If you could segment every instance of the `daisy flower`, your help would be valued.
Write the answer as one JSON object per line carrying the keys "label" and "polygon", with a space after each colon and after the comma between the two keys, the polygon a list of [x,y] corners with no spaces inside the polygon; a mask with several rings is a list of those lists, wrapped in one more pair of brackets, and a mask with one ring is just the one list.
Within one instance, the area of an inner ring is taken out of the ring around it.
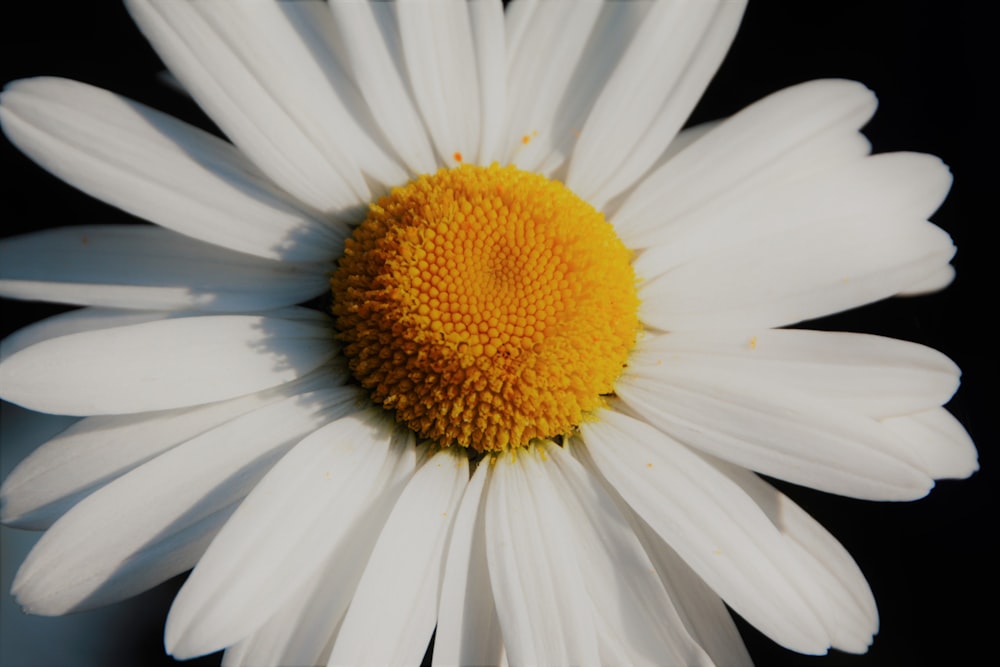
{"label": "daisy flower", "polygon": [[859,130],[875,113],[875,95],[857,82],[819,79],[782,90],[719,122],[681,129],[736,33],[745,4],[728,0],[601,2],[455,0],[382,2],[199,2],[128,0],[127,9],[177,80],[218,126],[226,140],[103,89],[66,79],[38,78],[8,83],[0,103],[0,121],[10,142],[66,182],[154,225],[77,225],[3,240],[0,294],[83,306],[15,332],[2,345],[0,396],[32,410],[81,418],[23,461],[2,485],[4,523],[46,531],[19,571],[12,590],[27,612],[55,615],[121,601],[193,567],[166,621],[166,650],[183,659],[225,649],[225,665],[419,663],[433,634],[435,664],[747,664],[748,656],[726,606],[782,646],[804,653],[865,652],[879,624],[869,585],[843,546],[760,474],[831,493],[872,500],[919,499],[941,478],[965,478],[977,468],[976,449],[960,424],[942,407],[958,387],[958,368],[933,349],[889,338],[786,327],[885,298],[940,290],[953,278],[951,238],[928,220],[951,188],[949,170],[935,157],[910,153],[874,155]]}

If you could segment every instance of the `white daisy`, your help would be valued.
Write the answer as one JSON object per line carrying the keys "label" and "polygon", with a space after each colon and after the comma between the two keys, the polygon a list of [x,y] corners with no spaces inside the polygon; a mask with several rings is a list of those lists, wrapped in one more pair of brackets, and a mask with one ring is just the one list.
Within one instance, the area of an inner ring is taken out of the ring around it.
{"label": "white daisy", "polygon": [[[844,548],[757,472],[845,496],[891,500],[919,498],[941,477],[965,477],[976,469],[976,448],[943,406],[958,386],[958,370],[945,356],[919,345],[873,336],[780,328],[890,296],[940,289],[951,280],[952,241],[928,220],[950,188],[950,173],[936,158],[914,154],[873,155],[859,130],[875,111],[874,95],[856,82],[814,81],[778,92],[721,123],[679,131],[737,31],[743,3],[700,0],[619,3],[492,1],[239,3],[133,0],[128,8],[172,72],[230,139],[231,144],[115,94],[64,79],[30,79],[7,85],[0,112],[6,136],[39,164],[84,191],[159,226],[59,228],[3,241],[0,293],[87,306],[28,327],[3,341],[1,396],[38,411],[85,417],[26,458],[2,486],[4,523],[48,530],[18,573],[13,592],[29,612],[58,614],[121,600],[193,567],[166,624],[166,648],[181,659],[226,648],[226,664],[386,664],[419,662],[436,627],[436,663],[740,664],[750,662],[723,602],[778,643],[804,653],[866,650],[879,623],[868,585]],[[320,296],[324,310],[297,306]]]}

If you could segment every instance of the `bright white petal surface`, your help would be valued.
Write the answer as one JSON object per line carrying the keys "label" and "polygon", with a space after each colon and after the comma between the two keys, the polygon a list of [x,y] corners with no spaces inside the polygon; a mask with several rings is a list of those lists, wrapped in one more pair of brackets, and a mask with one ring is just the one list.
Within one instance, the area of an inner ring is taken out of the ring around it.
{"label": "bright white petal surface", "polygon": [[692,639],[640,542],[612,499],[603,488],[601,480],[588,472],[581,463],[560,446],[545,447],[549,460],[544,471],[562,498],[576,538],[575,543],[584,577],[577,585],[584,587],[590,595],[601,638],[601,664],[662,665],[711,665],[712,661],[700,646]]}
{"label": "bright white petal surface", "polygon": [[357,397],[354,390],[341,387],[291,396],[210,430],[148,462],[85,498],[45,533],[16,576],[13,590],[20,603],[32,613],[55,614],[106,604],[135,595],[193,566],[233,509],[283,452],[306,434],[353,407]]}
{"label": "bright white petal surface", "polygon": [[866,653],[879,624],[875,602],[869,586],[860,570],[845,548],[817,522],[788,498],[751,472],[735,466],[716,462],[722,472],[742,488],[765,513],[784,538],[800,564],[806,569],[806,576],[822,590],[822,594],[811,598],[809,602],[829,633],[832,647],[852,653]]}
{"label": "bright white petal surface", "polygon": [[337,31],[337,42],[343,50],[344,64],[367,104],[369,111],[404,164],[414,173],[433,173],[437,166],[433,148],[416,106],[409,94],[398,44],[398,30],[393,6],[389,3],[365,3],[349,0],[332,0],[329,4]]}
{"label": "bright white petal surface", "polygon": [[308,378],[267,391],[208,405],[135,415],[90,417],[79,421],[43,444],[19,464],[4,481],[0,493],[3,523],[21,528],[40,529],[48,527],[78,501],[103,485],[170,449],[246,413],[262,408],[291,395],[308,392],[316,384],[330,384],[331,380],[321,376]]}
{"label": "bright white petal surface", "polygon": [[334,215],[364,205],[371,196],[361,168],[354,156],[377,155],[382,152],[353,121],[326,78],[306,44],[282,10],[281,3],[159,2],[152,0],[130,0],[126,4],[140,28],[177,78],[234,143],[278,185],[312,208]]}
{"label": "bright white petal surface", "polygon": [[900,153],[856,159],[797,183],[775,184],[733,201],[716,200],[711,211],[701,211],[677,225],[666,223],[653,246],[636,261],[636,271],[645,281],[640,288],[643,321],[659,329],[675,331],[786,325],[870,303],[921,285],[944,270],[956,251],[947,233],[925,221],[949,189],[951,178],[947,168],[932,156]]}
{"label": "bright white petal surface", "polygon": [[670,598],[676,606],[686,629],[719,667],[752,666],[752,661],[730,613],[717,593],[713,590],[678,556],[676,552],[621,500],[619,495],[615,493],[625,514],[653,564]]}
{"label": "bright white petal surface", "polygon": [[398,21],[399,41],[411,90],[441,161],[446,164],[454,164],[456,154],[477,162],[480,142],[480,98],[477,65],[467,2],[431,2],[403,0],[392,4]]}
{"label": "bright white petal surface", "polygon": [[511,664],[565,665],[596,665],[602,663],[593,606],[586,589],[577,551],[579,547],[571,527],[564,500],[548,477],[539,451],[528,453],[521,451],[515,460],[508,454],[498,457],[493,469],[486,494],[486,546],[489,574],[508,657]]}
{"label": "bright white petal surface", "polygon": [[328,360],[336,350],[326,317],[298,308],[292,313],[311,313],[308,319],[288,319],[274,315],[237,315],[182,317],[95,331],[87,331],[45,340],[8,356],[0,362],[0,385],[5,399],[41,411],[74,415],[122,414],[191,406],[253,393],[305,376]]}
{"label": "bright white petal surface", "polygon": [[778,530],[747,493],[695,453],[642,422],[608,409],[597,414],[598,420],[580,425],[590,469],[606,478],[624,499],[733,609],[770,638],[787,648],[809,654],[824,653],[830,645],[829,634],[810,604],[821,593]]}
{"label": "bright white petal surface", "polygon": [[442,581],[432,664],[442,667],[457,665],[498,665],[504,657],[504,648],[487,569],[484,523],[485,507],[482,501],[489,465],[480,464],[477,468],[466,489],[456,516],[449,544]]}
{"label": "bright white petal surface", "polygon": [[873,94],[861,84],[840,80],[818,80],[787,88],[762,99],[722,122],[647,177],[629,196],[613,219],[616,229],[629,247],[647,247],[643,234],[666,227],[670,229],[705,205],[737,197],[776,180],[785,180],[798,175],[788,169],[802,167],[794,157],[800,152],[814,153],[809,158],[816,159],[814,144],[826,144],[825,139],[833,134],[839,142],[852,135],[873,115],[877,103]]}
{"label": "bright white petal surface", "polygon": [[469,480],[469,462],[464,450],[454,448],[438,451],[418,468],[393,509],[377,542],[340,629],[328,665],[372,665],[419,664],[425,653],[436,623],[439,590],[448,538],[458,506]]}
{"label": "bright white petal surface", "polygon": [[[634,182],[650,167],[685,122],[726,53],[739,25],[746,2],[720,1],[682,1],[653,2],[582,127],[569,167],[566,184],[597,207]],[[603,50],[604,45],[598,41],[591,48]]]}
{"label": "bright white petal surface", "polygon": [[345,416],[312,433],[285,455],[253,490],[214,541],[176,597],[166,624],[165,643],[171,654],[181,659],[216,651],[247,637],[284,605],[319,568],[344,539],[350,539],[376,495],[390,479],[401,449],[411,441],[378,410],[371,409]]}
{"label": "bright white petal surface", "polygon": [[630,359],[625,378],[638,377],[654,379],[670,384],[675,374],[679,384],[696,375],[713,385],[732,383],[733,387],[745,387],[751,384],[783,387],[795,393],[820,399],[835,410],[843,409],[876,418],[899,416],[937,407],[947,402],[958,388],[960,372],[957,366],[943,354],[927,346],[880,336],[842,332],[767,329],[750,332],[682,332],[644,337]]}
{"label": "bright white petal surface", "polygon": [[755,336],[678,334],[655,339],[630,359],[628,372],[615,389],[629,407],[661,431],[690,446],[754,470],[825,491],[867,499],[904,500],[922,497],[934,484],[905,441],[870,414],[882,416],[932,408],[948,400],[957,385],[957,370],[945,356],[923,346],[877,337],[853,334],[797,331],[767,331]]}
{"label": "bright white petal surface", "polygon": [[883,420],[883,424],[905,443],[918,466],[934,479],[950,478],[963,479],[979,469],[977,450],[971,438],[961,423],[944,408],[937,408],[931,410]]}
{"label": "bright white petal surface", "polygon": [[397,503],[400,494],[412,476],[416,467],[418,450],[414,445],[414,439],[411,435],[396,444],[394,465],[371,491],[370,503],[366,508],[363,518],[355,522],[349,537],[341,541],[318,569],[266,623],[246,638],[226,650],[223,663],[226,667],[270,665],[319,665],[328,661],[334,639],[350,604],[386,519]]}
{"label": "bright white petal surface", "polygon": [[[570,152],[579,130],[580,113],[585,111],[599,91],[593,79],[583,82],[574,77],[602,11],[611,12],[618,18],[634,24],[637,15],[645,11],[644,3],[577,2],[573,0],[556,0],[538,1],[520,0],[510,4],[505,13],[506,31],[508,114],[504,159],[528,171],[538,170],[544,163],[546,174],[559,166]],[[581,66],[585,78],[595,74]],[[619,47],[624,49],[624,40],[618,40]],[[585,91],[577,87],[588,84]],[[605,40],[606,47],[614,44]]]}
{"label": "bright white petal surface", "polygon": [[78,333],[97,331],[193,315],[190,313],[178,313],[166,311],[141,311],[98,308],[82,308],[63,313],[44,319],[22,328],[0,341],[0,362],[29,347],[45,341]]}
{"label": "bright white petal surface", "polygon": [[0,241],[0,294],[14,298],[120,308],[223,311],[262,310],[301,302],[323,293],[328,287],[324,266],[272,261],[215,247],[157,227],[133,225],[83,226],[46,230]]}
{"label": "bright white petal surface", "polygon": [[9,139],[40,165],[77,188],[137,216],[199,240],[265,258],[308,262],[327,261],[338,252],[347,233],[345,228],[324,221],[295,205],[228,142],[124,97],[75,81],[53,78],[35,78],[9,83],[0,100],[0,120]]}

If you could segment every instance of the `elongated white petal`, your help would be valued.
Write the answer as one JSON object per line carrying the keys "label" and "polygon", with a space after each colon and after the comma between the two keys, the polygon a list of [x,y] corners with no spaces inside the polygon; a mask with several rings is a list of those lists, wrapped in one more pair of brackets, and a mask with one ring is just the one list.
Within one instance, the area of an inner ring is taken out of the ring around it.
{"label": "elongated white petal", "polygon": [[0,120],[9,139],[41,166],[83,191],[135,215],[194,238],[234,250],[266,258],[308,262],[327,261],[338,252],[347,233],[345,227],[326,222],[293,203],[231,145],[207,133],[124,97],[78,82],[53,77],[22,80],[8,85],[0,100]]}
{"label": "elongated white petal", "polygon": [[623,657],[627,664],[642,664],[712,665],[712,661],[689,633],[635,533],[602,486],[600,479],[592,475],[575,459],[560,446],[548,446],[545,450],[551,462],[545,468],[548,478],[559,492],[575,534],[583,578],[578,584],[586,588],[591,598],[598,624],[602,626],[602,664],[618,663]]}
{"label": "elongated white petal", "polygon": [[[508,118],[502,161],[512,163],[526,170],[536,170],[545,162],[547,174],[561,164],[570,151],[580,127],[581,98],[589,103],[597,93],[592,70],[580,63],[602,11],[628,15],[634,22],[636,13],[644,11],[640,3],[576,2],[572,0],[521,0],[511,4],[506,13],[508,72],[507,76]],[[573,76],[578,73],[585,80],[579,83]],[[577,85],[588,85],[577,94]],[[582,112],[589,108],[588,103],[582,106]],[[605,39],[605,46],[614,46]]]}
{"label": "elongated white petal", "polygon": [[641,377],[670,384],[675,373],[679,382],[694,376],[714,385],[741,387],[766,385],[785,388],[797,394],[816,398],[838,410],[842,409],[877,418],[905,415],[946,404],[958,387],[960,371],[950,359],[932,348],[891,338],[856,333],[766,329],[757,331],[679,332],[661,336],[647,335],[630,358],[626,377]]}
{"label": "elongated white petal", "polygon": [[636,181],[654,162],[683,124],[721,62],[735,36],[746,2],[681,1],[653,3],[583,125],[569,167],[566,184],[598,207],[613,196]]}
{"label": "elongated white petal", "polygon": [[584,422],[580,428],[593,469],[603,475],[630,505],[735,611],[779,644],[803,653],[824,653],[830,644],[828,633],[810,605],[813,585],[807,580],[806,573],[768,518],[746,493],[696,454],[645,424],[610,410],[603,410],[595,422]]}
{"label": "elongated white petal", "polygon": [[477,66],[467,2],[429,2],[404,0],[394,3],[399,31],[399,41],[409,84],[422,117],[436,148],[440,162],[453,165],[456,155],[477,162],[480,142],[480,98]]}
{"label": "elongated white petal", "polygon": [[369,111],[380,127],[389,143],[412,173],[433,173],[437,164],[431,142],[414,102],[408,94],[404,69],[396,40],[398,36],[394,9],[390,3],[363,3],[350,0],[332,0],[329,4],[337,31],[338,43],[342,46],[345,66],[368,106]]}
{"label": "elongated white petal", "polygon": [[278,462],[253,490],[214,541],[175,599],[166,625],[165,642],[170,653],[181,659],[219,650],[248,636],[284,605],[318,569],[343,540],[348,539],[372,503],[372,492],[379,489],[395,465],[393,444],[398,432],[379,410],[370,409],[338,419],[305,438]]}
{"label": "elongated white petal", "polygon": [[354,124],[303,41],[277,3],[188,3],[129,0],[126,5],[138,25],[176,77],[235,144],[276,183],[308,206],[336,215],[364,204],[371,196],[361,170],[352,154],[377,153],[380,149]]}
{"label": "elongated white petal", "polygon": [[717,383],[695,377],[680,369],[670,382],[637,377],[617,383],[616,390],[629,407],[661,431],[694,448],[772,476],[833,493],[874,500],[909,500],[924,496],[934,484],[931,478],[921,469],[903,442],[875,419],[835,407],[818,398],[803,396],[794,389],[761,383],[745,382],[746,378],[733,378],[731,382]]}
{"label": "elongated white petal", "polygon": [[643,321],[662,330],[707,330],[740,327],[778,327],[842,311],[887,298],[937,272],[948,263],[956,251],[949,236],[934,224],[905,220],[880,220],[859,216],[825,225],[797,229],[778,236],[759,238],[741,247],[722,251],[689,262],[640,287]]}
{"label": "elongated white petal", "polygon": [[584,579],[577,555],[578,545],[569,524],[564,502],[544,471],[540,452],[519,452],[515,461],[509,454],[499,457],[494,465],[486,496],[486,548],[490,580],[510,664],[566,664],[597,665],[601,659],[592,603],[581,583]]}
{"label": "elongated white petal", "polygon": [[504,9],[502,5],[491,0],[473,0],[468,3],[479,87],[480,129],[480,140],[478,156],[478,164],[489,164],[500,159],[501,144],[505,127],[507,107],[507,90],[506,86],[507,60],[505,37]]}
{"label": "elongated white petal", "polygon": [[[832,160],[826,167],[804,174],[805,165],[794,165],[796,178],[777,180],[735,197],[723,197],[679,217],[664,221],[660,228],[641,235],[643,245],[652,244],[635,263],[636,271],[646,280],[651,280],[687,262],[721,252],[751,247],[755,241],[773,239],[801,230],[821,230],[836,227],[841,220],[858,218],[871,221],[874,230],[884,225],[883,220],[903,220],[922,221],[931,215],[947,193],[952,180],[949,169],[934,156],[903,153],[886,154],[869,157],[860,148],[834,157],[825,147],[821,155],[812,154],[812,159]],[[834,145],[839,152],[847,142],[839,137]]]}
{"label": "elongated white petal", "polygon": [[20,351],[42,342],[71,334],[109,329],[194,315],[186,312],[121,310],[101,308],[81,308],[56,315],[39,321],[18,330],[0,342],[0,362]]}
{"label": "elongated white petal", "polygon": [[977,450],[971,438],[959,421],[942,407],[905,416],[886,419],[881,423],[903,441],[919,467],[935,479],[951,478],[960,479],[966,478],[979,469]]}
{"label": "elongated white petal", "polygon": [[676,606],[689,633],[708,654],[717,666],[752,666],[752,661],[729,611],[717,593],[710,588],[645,521],[640,518],[616,493],[625,514],[646,551],[671,599]]}
{"label": "elongated white petal", "polygon": [[[408,173],[399,160],[394,147],[386,140],[345,65],[336,25],[325,0],[299,0],[278,4],[284,17],[295,31],[296,37],[308,48],[309,54],[319,68],[319,73],[309,61],[301,61],[309,79],[305,84],[313,89],[299,92],[311,98],[308,107],[292,109],[294,113],[305,119],[304,123],[316,126],[321,135],[319,140],[321,144],[330,141],[351,157],[369,180],[382,185],[384,189],[404,183],[409,179]],[[321,84],[318,75],[322,75],[333,94]],[[266,23],[271,21],[266,10],[262,20]],[[373,188],[373,195],[378,194],[378,188]],[[324,145],[324,151],[332,148]]]}
{"label": "elongated white petal", "polygon": [[231,511],[285,450],[313,429],[355,406],[356,394],[351,388],[336,388],[294,396],[225,423],[148,462],[84,499],[48,530],[19,571],[13,589],[22,606],[34,613],[55,614],[106,604],[134,595],[194,565]]}
{"label": "elongated white petal", "polygon": [[9,297],[86,305],[125,308],[220,311],[262,310],[301,302],[323,293],[328,287],[324,266],[266,260],[212,246],[157,227],[117,226],[83,226],[48,230],[0,241],[0,294]]}
{"label": "elongated white petal", "polygon": [[319,665],[327,662],[336,635],[387,518],[416,467],[417,452],[412,435],[396,442],[391,453],[391,463],[378,483],[369,489],[370,501],[362,519],[357,521],[348,538],[341,541],[323,564],[266,623],[246,638],[227,649],[223,664],[229,667],[240,665],[255,667],[259,665]]}
{"label": "elongated white petal", "polygon": [[490,465],[481,463],[477,468],[463,495],[451,534],[442,581],[432,664],[443,667],[457,665],[498,665],[505,653],[487,569],[484,522],[485,508],[481,501]]}
{"label": "elongated white petal", "polygon": [[227,401],[189,408],[122,416],[99,416],[83,419],[45,442],[20,463],[4,481],[0,491],[3,523],[21,528],[45,529],[77,502],[98,488],[168,450],[230,420],[288,397],[308,392],[318,387],[336,385],[336,378],[324,372],[274,389]]}
{"label": "elongated white petal", "polygon": [[323,317],[299,320],[257,315],[226,315],[170,319],[68,335],[46,340],[12,354],[0,361],[0,388],[5,399],[37,410],[75,415],[122,414],[190,406],[257,392],[304,376],[328,360],[336,352],[329,326]]}
{"label": "elongated white petal", "polygon": [[775,93],[745,108],[696,141],[647,178],[632,193],[615,216],[614,222],[624,241],[633,248],[642,231],[654,229],[721,197],[735,197],[773,179],[776,171],[783,171],[785,157],[832,133],[842,138],[851,135],[871,117],[877,107],[874,95],[861,84],[839,80],[820,80],[797,85]]}
{"label": "elongated white petal", "polygon": [[817,584],[822,593],[810,599],[810,604],[829,632],[832,647],[852,653],[865,653],[879,624],[875,602],[869,586],[857,565],[842,545],[794,502],[749,471],[727,464],[716,462],[724,474],[740,486],[765,513],[784,538],[796,555],[797,562],[805,568],[809,580]]}
{"label": "elongated white petal", "polygon": [[954,267],[950,265],[946,265],[938,268],[935,272],[920,279],[899,292],[899,296],[919,296],[928,294],[939,291],[947,287],[954,280],[956,273]]}
{"label": "elongated white petal", "polygon": [[[468,458],[464,450],[455,448],[439,451],[418,468],[393,509],[376,544],[339,632],[328,665],[367,665],[418,664],[425,653],[436,623],[439,589],[448,537],[458,506],[469,480]],[[374,627],[382,628],[384,632],[372,633]]]}

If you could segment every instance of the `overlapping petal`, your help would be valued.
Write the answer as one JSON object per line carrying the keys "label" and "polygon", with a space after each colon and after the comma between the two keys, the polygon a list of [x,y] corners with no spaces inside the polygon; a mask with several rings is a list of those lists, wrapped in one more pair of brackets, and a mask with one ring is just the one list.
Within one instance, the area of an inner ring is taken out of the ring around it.
{"label": "overlapping petal", "polygon": [[82,500],[45,533],[19,571],[12,590],[23,606],[34,613],[56,614],[108,604],[139,593],[193,566],[234,509],[281,455],[298,440],[355,406],[356,391],[341,387],[294,395],[218,426],[145,463]]}
{"label": "overlapping petal", "polygon": [[395,477],[399,458],[412,456],[412,438],[397,429],[377,410],[369,409],[344,416],[316,430],[288,452],[255,487],[213,542],[177,596],[167,622],[165,640],[168,650],[179,659],[212,652],[233,644],[255,631],[303,585],[345,540],[351,540],[367,510]]}
{"label": "overlapping petal", "polygon": [[237,312],[282,307],[305,301],[329,288],[321,265],[281,262],[259,258],[206,244],[158,227],[133,225],[98,226],[88,225],[41,231],[0,241],[0,294],[12,298],[61,302],[70,304],[124,308]]}
{"label": "overlapping petal", "polygon": [[126,3],[134,19],[172,72],[234,143],[274,182],[311,208],[338,216],[367,204],[371,193],[364,177],[367,172],[380,180],[398,172],[382,149],[351,117],[279,3],[197,3],[130,0]]}
{"label": "overlapping petal", "polygon": [[750,469],[830,492],[872,499],[911,499],[927,493],[937,472],[922,463],[905,441],[878,419],[936,408],[950,398],[958,383],[958,370],[950,360],[930,348],[885,338],[844,333],[768,330],[755,334],[671,334],[650,340],[630,358],[629,373],[618,382],[617,393],[645,420],[684,443]]}
{"label": "overlapping petal", "polygon": [[336,352],[327,320],[320,314],[297,308],[282,318],[280,310],[267,315],[190,316],[69,334],[44,340],[7,356],[0,363],[0,391],[5,399],[36,410],[73,415],[121,414],[186,407],[236,397],[277,386],[306,375],[329,360]]}
{"label": "overlapping petal", "polygon": [[329,260],[340,248],[346,235],[344,226],[328,223],[277,189],[245,156],[229,144],[201,130],[121,96],[73,81],[54,78],[35,78],[9,83],[0,99],[0,116],[5,134],[33,160],[68,183],[123,210],[177,232],[229,249],[271,259],[312,262]]}
{"label": "overlapping petal", "polygon": [[43,443],[14,469],[0,487],[2,519],[5,524],[32,529],[46,529],[67,510],[95,490],[146,462],[175,447],[234,419],[294,395],[303,394],[321,386],[333,386],[335,379],[325,374],[316,374],[274,389],[229,400],[186,408],[131,415],[94,416],[81,420]]}

